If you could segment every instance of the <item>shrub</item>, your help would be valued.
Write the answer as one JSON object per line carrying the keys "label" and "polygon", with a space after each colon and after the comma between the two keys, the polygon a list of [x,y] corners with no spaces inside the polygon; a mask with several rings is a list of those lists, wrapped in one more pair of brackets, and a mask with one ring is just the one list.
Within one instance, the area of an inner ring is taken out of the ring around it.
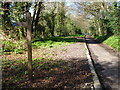
{"label": "shrub", "polygon": [[10,41],[6,40],[8,41],[3,41],[4,47],[3,48],[3,52],[16,52],[14,53],[19,54],[23,53],[24,50],[26,50],[25,43],[27,41],[23,40],[19,41],[16,41],[12,42],[14,41]]}

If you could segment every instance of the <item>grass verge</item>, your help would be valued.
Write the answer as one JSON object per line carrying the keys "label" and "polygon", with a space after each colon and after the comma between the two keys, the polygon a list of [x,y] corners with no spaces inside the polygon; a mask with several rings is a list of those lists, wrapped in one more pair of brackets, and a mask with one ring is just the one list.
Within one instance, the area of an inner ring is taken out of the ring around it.
{"label": "grass verge", "polygon": [[114,48],[115,50],[120,51],[120,46],[119,39],[120,41],[120,36],[116,36],[114,35],[110,37],[104,41],[104,43]]}
{"label": "grass verge", "polygon": [[[120,51],[120,45],[119,40],[120,42],[120,36],[114,35],[113,35],[109,37],[107,35],[105,36],[96,36],[95,38],[100,41],[101,41],[106,44],[110,46],[116,50],[116,51]],[[107,37],[109,38],[106,38]]]}

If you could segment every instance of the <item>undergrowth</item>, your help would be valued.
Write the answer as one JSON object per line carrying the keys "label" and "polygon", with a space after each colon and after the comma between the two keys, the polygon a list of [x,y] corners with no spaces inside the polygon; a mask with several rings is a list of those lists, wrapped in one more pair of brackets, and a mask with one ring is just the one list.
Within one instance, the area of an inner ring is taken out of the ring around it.
{"label": "undergrowth", "polygon": [[[75,37],[77,36],[78,37],[84,37],[84,35],[69,35],[71,36],[61,37],[55,37],[41,38],[36,38],[32,40],[32,44],[33,48],[56,48],[69,45],[76,42],[82,41],[83,40],[79,40]],[[9,55],[10,54],[12,53],[10,52],[14,52],[16,54],[22,54],[26,49],[27,51],[27,45],[26,40],[21,40],[15,41],[5,40],[7,41],[3,41],[3,46],[4,44],[3,50],[3,54]]]}
{"label": "undergrowth", "polygon": [[[27,61],[27,59],[15,60],[3,59],[2,62],[2,67],[3,77],[4,75],[3,80],[3,87],[5,87],[5,85],[14,84],[26,79],[28,76]],[[60,67],[60,64],[65,62],[63,61],[65,60],[56,61],[49,58],[39,57],[41,58],[34,58],[32,62],[33,66],[33,74],[39,70],[41,71],[42,70],[54,70],[52,69],[56,68]]]}
{"label": "undergrowth", "polygon": [[35,39],[32,44],[33,47],[36,48],[44,47],[49,48],[54,48],[63,46],[70,45],[72,43],[78,42],[81,41],[75,38],[71,38],[59,37],[49,37],[51,38],[47,38],[41,39],[43,38],[37,39]]}
{"label": "undergrowth", "polygon": [[26,46],[25,43],[26,45],[26,40],[15,41],[5,40],[7,41],[3,41],[3,54],[10,54],[10,52],[14,52],[16,54],[22,54],[24,50],[25,51],[26,50]]}

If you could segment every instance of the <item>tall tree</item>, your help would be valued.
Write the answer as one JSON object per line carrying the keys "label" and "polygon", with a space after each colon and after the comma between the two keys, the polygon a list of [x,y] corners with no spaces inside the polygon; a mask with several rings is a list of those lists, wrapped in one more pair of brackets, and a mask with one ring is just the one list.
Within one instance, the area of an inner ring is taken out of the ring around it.
{"label": "tall tree", "polygon": [[4,30],[10,29],[11,25],[11,21],[9,16],[10,14],[10,10],[9,12],[10,6],[11,3],[9,2],[4,2],[6,3],[2,3],[2,11],[3,9],[2,18],[2,23]]}
{"label": "tall tree", "polygon": [[50,5],[49,9],[50,7],[50,11],[47,12],[44,18],[46,20],[47,24],[48,28],[49,27],[51,35],[52,36],[54,37],[55,35],[54,36],[55,28],[55,21],[57,13],[56,10],[57,6],[56,2],[51,2],[53,3],[49,3]]}
{"label": "tall tree", "polygon": [[59,31],[59,32],[61,36],[63,31],[64,33],[65,20],[66,16],[64,15],[66,14],[65,9],[65,2],[61,2],[60,4],[59,2],[58,13],[58,19]]}
{"label": "tall tree", "polygon": [[36,33],[38,23],[40,16],[40,12],[42,8],[42,2],[38,2],[37,7],[34,9],[36,9],[34,13],[35,15],[35,20],[34,18],[35,22],[35,31]]}
{"label": "tall tree", "polygon": [[114,2],[112,8],[111,7],[111,12],[109,12],[109,24],[108,22],[109,26],[109,30],[108,33],[112,33],[118,35],[120,34],[120,10],[118,5],[117,7],[118,2]]}

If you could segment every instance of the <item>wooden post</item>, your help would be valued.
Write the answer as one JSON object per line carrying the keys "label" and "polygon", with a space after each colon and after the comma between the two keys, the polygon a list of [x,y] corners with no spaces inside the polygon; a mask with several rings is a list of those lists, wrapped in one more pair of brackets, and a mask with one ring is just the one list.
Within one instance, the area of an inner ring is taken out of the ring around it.
{"label": "wooden post", "polygon": [[32,79],[33,72],[32,69],[32,39],[31,26],[31,16],[30,12],[27,12],[27,38],[28,52],[28,77],[31,81]]}

